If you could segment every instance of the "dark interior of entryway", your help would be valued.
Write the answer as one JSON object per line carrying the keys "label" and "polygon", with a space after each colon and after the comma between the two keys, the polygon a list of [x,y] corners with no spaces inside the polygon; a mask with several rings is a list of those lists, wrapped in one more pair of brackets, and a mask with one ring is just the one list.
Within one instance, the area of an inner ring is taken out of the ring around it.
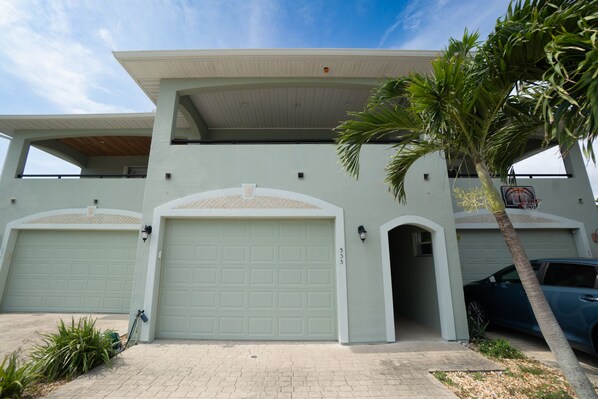
{"label": "dark interior of entryway", "polygon": [[441,339],[441,331],[434,259],[432,251],[432,234],[428,231],[413,225],[401,225],[388,232],[391,269],[395,330],[397,341],[414,340],[434,340]]}

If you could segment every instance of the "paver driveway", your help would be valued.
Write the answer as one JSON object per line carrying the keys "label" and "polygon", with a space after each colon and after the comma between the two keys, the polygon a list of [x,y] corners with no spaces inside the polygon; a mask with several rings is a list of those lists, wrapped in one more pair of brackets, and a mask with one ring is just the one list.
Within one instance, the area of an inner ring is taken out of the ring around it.
{"label": "paver driveway", "polygon": [[158,340],[153,343],[135,346],[118,356],[112,369],[101,367],[50,394],[50,398],[364,398],[406,397],[411,398],[456,398],[429,374],[429,370],[495,370],[501,368],[458,343],[413,341],[392,344],[343,346],[336,343],[302,343]]}
{"label": "paver driveway", "polygon": [[38,341],[38,333],[45,333],[55,331],[57,322],[61,319],[66,322],[70,322],[73,316],[76,320],[84,316],[90,316],[96,319],[96,326],[102,330],[109,329],[113,329],[123,336],[127,331],[129,316],[118,314],[94,314],[90,315],[82,314],[29,313],[0,313],[0,362],[8,354],[16,350],[21,349],[21,354],[24,355],[28,349],[32,347]]}

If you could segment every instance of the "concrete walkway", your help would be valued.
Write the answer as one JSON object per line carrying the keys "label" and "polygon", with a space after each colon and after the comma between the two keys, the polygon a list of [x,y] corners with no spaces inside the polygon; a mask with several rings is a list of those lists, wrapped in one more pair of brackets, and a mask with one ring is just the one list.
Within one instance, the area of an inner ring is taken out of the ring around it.
{"label": "concrete walkway", "polygon": [[28,350],[36,343],[40,343],[39,336],[40,333],[55,332],[57,324],[61,319],[70,324],[72,317],[76,321],[82,317],[89,316],[96,319],[96,326],[102,330],[111,329],[117,331],[121,336],[127,332],[129,316],[118,314],[70,314],[42,313],[0,313],[0,363],[7,354],[20,349],[20,357],[25,358]]}
{"label": "concrete walkway", "polygon": [[48,398],[323,398],[457,398],[430,375],[430,370],[495,370],[501,367],[458,343],[413,341],[391,344],[342,346],[336,343],[299,343],[158,340],[151,344],[134,346],[118,356],[112,369],[100,367],[53,392]]}

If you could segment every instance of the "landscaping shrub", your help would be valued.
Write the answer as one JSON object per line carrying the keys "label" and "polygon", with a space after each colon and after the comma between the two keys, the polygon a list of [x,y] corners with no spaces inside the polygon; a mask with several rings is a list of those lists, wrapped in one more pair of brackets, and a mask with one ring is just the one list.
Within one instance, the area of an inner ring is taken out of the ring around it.
{"label": "landscaping shrub", "polygon": [[111,367],[111,358],[116,354],[110,333],[103,333],[95,327],[95,320],[87,317],[79,319],[76,324],[73,318],[70,325],[66,325],[62,319],[58,324],[58,332],[41,335],[44,344],[35,346],[31,355],[37,372],[48,380],[53,381],[63,377],[72,378],[80,374],[86,373],[93,368],[103,363]]}
{"label": "landscaping shrub", "polygon": [[30,364],[20,364],[15,351],[9,355],[5,356],[0,367],[0,398],[16,399],[20,398],[22,393],[27,387],[36,377],[35,373],[32,370]]}
{"label": "landscaping shrub", "polygon": [[486,339],[486,329],[490,323],[487,322],[482,324],[476,321],[472,318],[468,316],[468,328],[469,332],[470,340],[474,342],[480,341]]}
{"label": "landscaping shrub", "polygon": [[507,340],[503,339],[494,339],[492,340],[485,340],[480,342],[478,347],[480,352],[485,355],[490,357],[504,359],[519,359],[524,358],[523,353],[518,349],[512,346]]}

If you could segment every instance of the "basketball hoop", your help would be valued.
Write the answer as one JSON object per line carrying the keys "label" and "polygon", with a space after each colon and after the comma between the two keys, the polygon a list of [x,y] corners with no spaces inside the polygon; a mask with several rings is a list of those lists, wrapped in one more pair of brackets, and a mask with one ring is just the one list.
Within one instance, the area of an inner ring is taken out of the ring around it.
{"label": "basketball hoop", "polygon": [[519,208],[527,211],[531,213],[535,212],[538,209],[541,204],[542,200],[540,199],[528,199],[526,200],[522,200],[519,204]]}

